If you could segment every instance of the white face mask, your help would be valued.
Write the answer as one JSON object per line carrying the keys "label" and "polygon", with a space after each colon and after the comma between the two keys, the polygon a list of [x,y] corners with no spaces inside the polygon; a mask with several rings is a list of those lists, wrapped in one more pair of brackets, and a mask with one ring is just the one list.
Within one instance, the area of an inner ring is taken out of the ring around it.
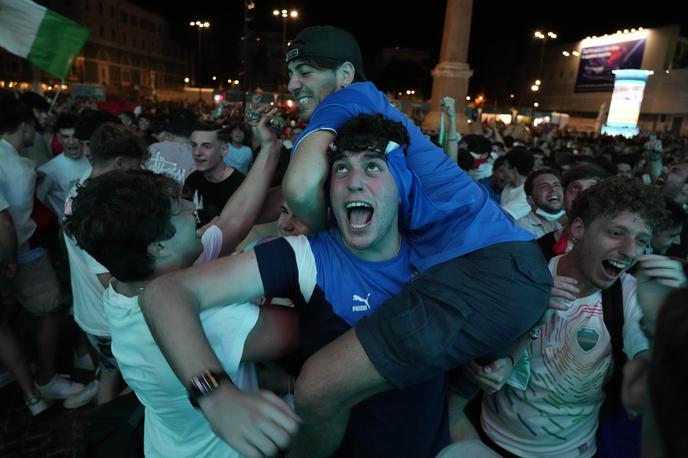
{"label": "white face mask", "polygon": [[563,209],[558,212],[554,214],[545,211],[538,207],[535,211],[536,215],[540,216],[548,221],[552,222],[557,220],[562,217],[565,213]]}

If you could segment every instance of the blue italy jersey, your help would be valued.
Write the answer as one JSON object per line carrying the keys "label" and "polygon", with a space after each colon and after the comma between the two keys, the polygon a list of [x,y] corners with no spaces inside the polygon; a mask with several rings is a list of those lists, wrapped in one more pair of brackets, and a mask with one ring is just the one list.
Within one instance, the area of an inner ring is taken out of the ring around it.
{"label": "blue italy jersey", "polygon": [[315,110],[306,129],[298,139],[292,151],[298,154],[298,145],[304,137],[317,130],[328,130],[336,133],[338,128],[349,119],[360,114],[381,114],[390,119],[405,124],[411,140],[407,156],[400,148],[388,154],[388,164],[398,186],[400,198],[400,221],[407,232],[412,249],[411,262],[420,272],[438,264],[496,243],[532,240],[533,235],[517,227],[510,217],[489,197],[487,191],[476,183],[462,170],[414,124],[388,101],[387,97],[370,82],[353,84],[326,97]]}
{"label": "blue italy jersey", "polygon": [[[409,262],[411,248],[404,242],[397,257],[385,261],[377,262],[365,261],[353,255],[344,245],[336,228],[309,237],[305,236],[282,238],[257,246],[255,252],[266,296],[291,297],[298,306],[301,329],[301,355],[306,358],[351,328],[364,316],[370,315],[389,298],[397,294],[414,273]],[[361,403],[353,409],[342,445],[336,456],[374,457],[384,456],[409,457],[435,456],[449,442],[446,403],[445,381],[443,374],[404,390],[392,390],[375,396]]]}

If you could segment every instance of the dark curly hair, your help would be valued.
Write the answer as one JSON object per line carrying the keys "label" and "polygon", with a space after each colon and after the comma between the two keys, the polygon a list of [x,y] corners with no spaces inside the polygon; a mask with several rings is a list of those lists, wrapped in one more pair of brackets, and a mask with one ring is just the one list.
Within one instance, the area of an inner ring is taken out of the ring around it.
{"label": "dark curly hair", "polygon": [[175,234],[175,229],[171,222],[173,203],[180,198],[180,185],[172,178],[145,170],[132,170],[130,171],[113,171],[88,180],[78,191],[72,202],[72,214],[66,216],[64,231],[75,240],[78,245],[109,270],[117,280],[126,282],[143,280],[149,277],[153,270],[153,260],[148,253],[148,247],[152,243],[169,239]]}
{"label": "dark curly hair", "polygon": [[574,201],[572,211],[572,218],[581,218],[585,224],[589,224],[601,215],[613,217],[625,211],[635,213],[641,216],[653,230],[664,221],[666,211],[663,196],[654,188],[645,184],[637,178],[615,177],[610,177],[599,182],[581,193]]}
{"label": "dark curly hair", "polygon": [[393,121],[379,114],[370,115],[362,114],[349,120],[341,126],[334,142],[335,151],[331,156],[331,162],[338,160],[345,151],[354,152],[370,151],[378,153],[386,158],[385,151],[389,141],[393,141],[403,147],[405,153],[410,141],[408,132],[402,123]]}

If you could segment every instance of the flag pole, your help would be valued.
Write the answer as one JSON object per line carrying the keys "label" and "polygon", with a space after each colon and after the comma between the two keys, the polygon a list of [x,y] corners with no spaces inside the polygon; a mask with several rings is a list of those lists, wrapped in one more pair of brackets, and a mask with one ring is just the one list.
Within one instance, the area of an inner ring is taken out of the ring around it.
{"label": "flag pole", "polygon": [[61,93],[62,87],[64,85],[65,79],[62,79],[62,80],[58,88],[58,90],[54,97],[52,101],[49,109],[48,114],[51,114],[55,105],[55,104]]}

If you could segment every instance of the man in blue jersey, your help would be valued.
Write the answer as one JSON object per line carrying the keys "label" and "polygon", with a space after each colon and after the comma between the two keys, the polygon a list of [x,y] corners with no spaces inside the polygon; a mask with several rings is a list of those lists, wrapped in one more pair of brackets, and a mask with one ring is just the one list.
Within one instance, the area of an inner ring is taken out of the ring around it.
{"label": "man in blue jersey", "polygon": [[[328,148],[342,124],[356,115],[379,113],[404,125],[410,136],[409,148],[386,148],[388,168],[398,188],[399,220],[411,247],[410,262],[419,273],[399,294],[337,339],[308,359],[296,385],[297,411],[303,412],[304,422],[293,453],[319,457],[333,453],[344,435],[351,408],[368,397],[391,388],[405,388],[475,360],[486,363],[505,356],[523,334],[533,328],[547,308],[551,278],[539,248],[531,242],[532,236],[516,227],[509,217],[460,169],[370,83],[365,82],[360,52],[354,38],[345,31],[331,27],[310,27],[301,32],[288,51],[289,88],[309,126],[297,141],[285,183],[285,197],[299,218],[315,230],[324,228],[326,200],[322,188],[330,173]],[[189,306],[200,302],[178,290],[185,278],[180,277],[161,283],[150,300],[175,308],[175,323],[165,321],[165,331],[156,336],[175,366],[183,366],[182,376],[189,379],[215,361],[210,351],[194,345],[195,355],[176,342],[175,336],[199,333],[184,322]],[[369,237],[379,214],[377,209],[354,212],[356,237]],[[461,398],[471,399],[478,388],[459,376],[452,383]],[[214,425],[219,434],[231,441],[233,425]],[[157,324],[162,309],[150,310],[148,320]],[[219,285],[204,284],[207,293]]]}
{"label": "man in blue jersey", "polygon": [[[404,156],[387,157],[386,150],[409,144],[406,129],[400,124],[378,116],[359,116],[347,122],[335,144],[337,151],[333,156],[330,196],[338,226],[315,235],[282,238],[257,246],[254,251],[215,263],[207,269],[186,271],[173,280],[175,286],[164,293],[154,286],[149,294],[158,305],[164,303],[177,307],[158,294],[176,296],[173,300],[196,304],[201,308],[217,305],[219,300],[229,303],[262,295],[292,298],[297,303],[301,327],[301,356],[305,359],[354,326],[360,319],[375,312],[384,301],[400,291],[414,273],[410,263],[411,251],[408,243],[398,226],[398,193],[394,178],[389,169],[390,163]],[[373,457],[382,456],[435,456],[449,441],[444,374],[440,373],[411,387],[380,394],[358,404],[351,413],[341,446],[336,451],[337,456]],[[158,306],[143,309],[155,319]]]}

